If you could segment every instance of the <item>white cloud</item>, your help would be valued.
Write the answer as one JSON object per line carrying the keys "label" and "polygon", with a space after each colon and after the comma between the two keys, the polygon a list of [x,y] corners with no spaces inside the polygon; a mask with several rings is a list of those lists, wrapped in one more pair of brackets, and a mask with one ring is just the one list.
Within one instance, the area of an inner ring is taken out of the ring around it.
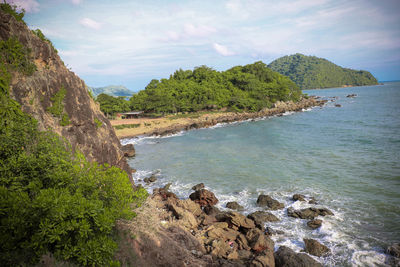
{"label": "white cloud", "polygon": [[82,18],[84,19],[80,20],[80,24],[86,27],[91,28],[97,30],[101,28],[102,24],[93,20],[89,18]]}
{"label": "white cloud", "polygon": [[214,43],[213,46],[214,50],[219,54],[223,56],[230,56],[235,54],[231,51],[225,46],[221,45],[217,43]]}
{"label": "white cloud", "polygon": [[71,2],[75,5],[79,5],[83,0],[71,0]]}
{"label": "white cloud", "polygon": [[35,0],[13,0],[8,2],[19,7],[20,8],[24,9],[27,13],[31,13],[38,12],[39,10],[39,3]]}
{"label": "white cloud", "polygon": [[216,32],[216,29],[212,27],[204,25],[194,26],[196,25],[190,24],[185,24],[184,27],[184,32],[187,36],[204,37]]}

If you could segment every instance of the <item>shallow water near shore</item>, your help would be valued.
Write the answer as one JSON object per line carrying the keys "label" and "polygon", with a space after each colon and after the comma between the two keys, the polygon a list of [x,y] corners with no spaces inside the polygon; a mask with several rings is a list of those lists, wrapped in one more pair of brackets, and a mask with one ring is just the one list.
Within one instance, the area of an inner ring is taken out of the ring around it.
{"label": "shallow water near shore", "polygon": [[[320,206],[326,207],[333,211],[335,216],[321,217],[324,225],[318,230],[311,230],[306,225],[306,221],[287,217],[286,210],[272,212],[282,221],[267,225],[285,233],[273,237],[277,247],[284,244],[298,251],[304,250],[303,238],[313,238],[328,246],[333,251],[329,257],[315,259],[328,266],[385,266],[384,248],[393,243],[400,241],[400,83],[388,83],[380,86],[311,90],[306,93],[323,97],[339,97],[333,102],[329,102],[324,108],[319,107],[286,116],[216,126],[206,129],[193,130],[168,137],[158,138],[148,137],[121,140],[122,144],[135,143],[136,157],[129,160],[129,164],[139,171],[134,175],[135,183],[157,171],[158,180],[150,187],[160,187],[172,181],[171,190],[181,197],[188,197],[194,184],[202,182],[220,199],[218,207],[223,208],[228,201],[236,201],[245,207],[245,214],[262,209],[255,206],[255,201],[260,193],[266,193],[284,203],[286,207],[303,208],[313,205],[289,200],[295,192],[316,198]],[[357,94],[356,98],[347,98],[347,94]]]}

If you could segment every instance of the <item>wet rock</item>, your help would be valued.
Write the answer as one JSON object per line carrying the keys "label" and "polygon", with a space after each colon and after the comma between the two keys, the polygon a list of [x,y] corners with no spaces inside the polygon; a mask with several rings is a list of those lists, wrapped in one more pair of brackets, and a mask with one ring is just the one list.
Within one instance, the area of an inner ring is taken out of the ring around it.
{"label": "wet rock", "polygon": [[357,94],[350,94],[345,97],[349,98],[353,98],[357,96]]}
{"label": "wet rock", "polygon": [[386,254],[387,252],[388,256],[386,259],[386,263],[390,265],[391,266],[399,267],[400,265],[400,243],[396,243],[386,249]]}
{"label": "wet rock", "polygon": [[322,264],[321,264],[308,255],[304,253],[297,253],[295,252],[291,249],[287,247],[283,246],[281,246],[274,254],[275,262],[275,266],[278,267],[322,267]]}
{"label": "wet rock", "polygon": [[325,208],[319,208],[309,207],[311,208],[307,208],[299,210],[295,210],[292,208],[288,208],[287,211],[288,216],[296,218],[307,219],[313,219],[318,216],[334,215],[331,211]]}
{"label": "wet rock", "polygon": [[122,146],[121,149],[124,154],[125,157],[131,157],[135,156],[135,152],[134,145],[132,144],[129,144]]}
{"label": "wet rock", "polygon": [[313,239],[303,239],[303,240],[305,244],[305,251],[310,254],[316,256],[320,257],[330,252],[330,249],[324,245]]}
{"label": "wet rock", "polygon": [[314,197],[310,197],[312,198],[307,202],[310,204],[318,204],[315,198]]}
{"label": "wet rock", "polygon": [[256,252],[260,252],[265,250],[269,250],[273,252],[274,248],[274,242],[260,230],[256,228],[249,230],[246,235],[246,239],[248,240],[249,245],[252,250]]}
{"label": "wet rock", "polygon": [[292,200],[297,201],[305,201],[305,196],[301,194],[295,194],[292,196]]}
{"label": "wet rock", "polygon": [[197,191],[201,189],[204,189],[205,185],[204,187],[204,183],[200,183],[192,187],[192,190]]}
{"label": "wet rock", "polygon": [[190,199],[197,203],[202,207],[208,206],[212,206],[218,203],[218,199],[215,197],[214,193],[205,189],[201,189],[196,191],[189,196]]}
{"label": "wet rock", "polygon": [[157,179],[154,174],[149,177],[144,178],[143,181],[148,184],[148,183],[152,183],[156,181],[157,181]]}
{"label": "wet rock", "polygon": [[170,187],[172,184],[173,183],[167,183],[163,188],[164,190],[169,191]]}
{"label": "wet rock", "polygon": [[267,206],[269,209],[274,210],[282,209],[284,208],[284,204],[279,202],[268,195],[260,195],[257,200],[257,205],[263,207]]}
{"label": "wet rock", "polygon": [[313,229],[316,229],[322,226],[322,220],[319,219],[315,219],[307,222],[307,226]]}
{"label": "wet rock", "polygon": [[264,211],[257,211],[246,216],[254,221],[256,226],[262,230],[264,229],[264,224],[267,222],[276,222],[280,220],[277,217],[271,213]]}
{"label": "wet rock", "polygon": [[273,228],[269,227],[267,227],[265,231],[265,232],[268,236],[275,235],[280,235],[284,234],[284,232],[280,230],[274,230]]}
{"label": "wet rock", "polygon": [[335,107],[341,107],[341,104],[335,104]]}
{"label": "wet rock", "polygon": [[243,206],[240,205],[236,202],[228,202],[226,205],[226,207],[230,209],[235,210],[241,211],[244,210]]}

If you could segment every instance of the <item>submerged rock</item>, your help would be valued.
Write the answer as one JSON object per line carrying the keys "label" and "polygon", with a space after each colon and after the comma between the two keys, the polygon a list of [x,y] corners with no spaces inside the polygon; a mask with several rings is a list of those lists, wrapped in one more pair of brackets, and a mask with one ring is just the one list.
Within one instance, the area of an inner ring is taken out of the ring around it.
{"label": "submerged rock", "polygon": [[288,208],[287,211],[288,216],[296,218],[307,219],[313,219],[318,216],[334,215],[331,211],[326,208],[319,208],[309,207],[311,208],[307,208],[299,210],[295,210],[292,208]]}
{"label": "submerged rock", "polygon": [[395,243],[386,249],[386,254],[387,252],[388,256],[386,260],[389,265],[392,266],[396,266],[396,267],[400,266],[400,243]]}
{"label": "submerged rock", "polygon": [[274,253],[275,261],[275,266],[278,267],[322,267],[322,264],[318,262],[308,255],[304,253],[297,253],[295,252],[291,249],[287,247],[283,246],[282,246]]}
{"label": "submerged rock", "polygon": [[307,222],[307,226],[313,229],[316,229],[322,226],[322,220],[319,219],[315,219]]}
{"label": "submerged rock", "polygon": [[282,209],[284,208],[284,204],[272,198],[268,195],[260,195],[257,200],[257,205],[263,207],[267,206],[269,209],[274,210]]}
{"label": "submerged rock", "polygon": [[189,196],[191,200],[192,200],[197,203],[202,207],[208,206],[212,206],[218,203],[218,199],[215,197],[214,193],[205,189],[201,189],[196,191]]}
{"label": "submerged rock", "polygon": [[345,97],[349,98],[353,98],[357,96],[357,94],[350,94]]}
{"label": "submerged rock", "polygon": [[226,207],[230,209],[235,210],[241,211],[244,210],[244,207],[240,205],[236,202],[228,202],[226,205]]}
{"label": "submerged rock", "polygon": [[303,240],[305,244],[305,251],[310,254],[316,256],[320,257],[330,252],[330,249],[326,246],[320,243],[316,240],[312,239],[303,239]]}
{"label": "submerged rock", "polygon": [[152,183],[158,180],[157,179],[155,176],[156,175],[150,175],[152,176],[143,179],[144,182],[147,183]]}
{"label": "submerged rock", "polygon": [[341,104],[335,104],[335,107],[341,107]]}

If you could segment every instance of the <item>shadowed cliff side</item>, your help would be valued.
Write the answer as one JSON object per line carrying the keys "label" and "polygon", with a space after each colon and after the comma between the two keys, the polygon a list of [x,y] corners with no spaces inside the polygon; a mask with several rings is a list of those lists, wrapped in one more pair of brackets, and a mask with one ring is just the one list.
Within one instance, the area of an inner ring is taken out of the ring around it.
{"label": "shadowed cliff side", "polygon": [[0,40],[7,40],[15,38],[28,49],[37,69],[30,77],[13,72],[10,88],[10,95],[21,104],[22,110],[33,116],[38,122],[39,130],[51,130],[65,137],[71,144],[73,148],[82,151],[88,160],[97,162],[101,164],[106,163],[113,166],[117,166],[126,171],[131,177],[131,171],[121,150],[121,146],[110,123],[104,116],[95,102],[89,95],[85,83],[74,73],[66,68],[53,46],[42,36],[33,32],[22,22],[17,21],[13,16],[0,11]]}

